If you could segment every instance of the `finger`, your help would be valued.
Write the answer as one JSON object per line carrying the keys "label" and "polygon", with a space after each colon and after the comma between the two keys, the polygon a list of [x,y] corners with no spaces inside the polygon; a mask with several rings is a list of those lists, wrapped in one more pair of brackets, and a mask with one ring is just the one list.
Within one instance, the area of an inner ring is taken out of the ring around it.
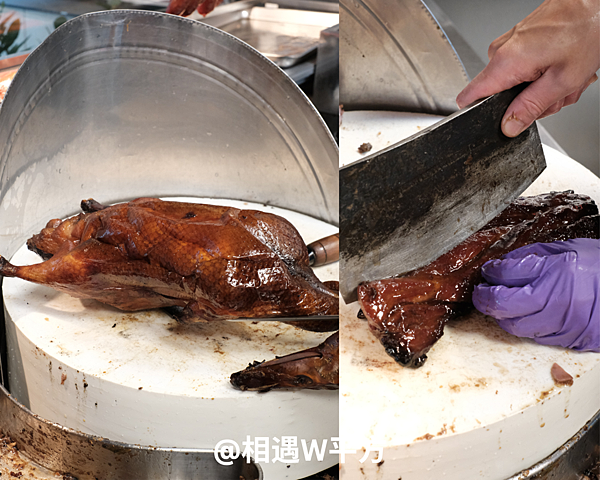
{"label": "finger", "polygon": [[547,302],[546,296],[535,295],[534,289],[530,284],[523,287],[509,287],[502,285],[481,284],[475,287],[472,297],[473,303],[477,310],[485,314],[493,317],[499,321],[510,320],[501,327],[510,333],[517,334],[520,319],[527,316],[536,314],[543,310]]}
{"label": "finger", "polygon": [[583,93],[587,88],[598,80],[598,76],[595,73],[586,83],[586,84],[576,91],[566,97],[563,106],[568,106],[576,103],[580,98]]}
{"label": "finger", "polygon": [[598,81],[598,75],[594,73],[590,78],[584,88],[584,90],[588,88],[591,85],[597,81]]}
{"label": "finger", "polygon": [[564,97],[564,87],[558,82],[553,74],[545,72],[540,78],[529,85],[517,96],[509,106],[505,115],[502,121],[502,130],[505,135],[509,137],[515,137],[527,128],[549,108],[554,104]]}
{"label": "finger", "polygon": [[565,97],[563,107],[565,107],[577,103],[579,100],[585,89],[581,89]]}
{"label": "finger", "polygon": [[516,27],[513,27],[510,31],[505,33],[493,41],[490,45],[488,49],[488,58],[491,60],[496,53],[498,49],[508,41],[512,36],[514,32]]}
{"label": "finger", "polygon": [[[574,341],[581,332],[577,333],[577,326],[564,323],[570,321],[569,308],[569,303],[559,300],[559,294],[548,288],[548,284],[544,285],[543,290],[530,284],[523,287],[507,287],[502,285],[494,286],[483,284],[477,286],[473,294],[473,302],[476,308],[483,313],[494,317],[501,328],[509,333],[522,337],[541,339],[551,336],[561,336],[561,339]],[[554,274],[552,283],[558,288],[572,289],[572,285],[564,285],[573,281],[572,276],[565,280]]]}
{"label": "finger", "polygon": [[[573,274],[577,267],[577,252],[564,252],[559,254],[546,257],[537,257],[533,255],[520,259],[511,259],[498,262],[491,262],[493,271],[489,277],[498,283],[497,285],[483,284],[476,287],[473,294],[473,303],[479,311],[492,316],[498,320],[514,320],[514,325],[510,322],[507,328],[513,328],[519,325],[518,320],[523,317],[531,317],[540,313],[552,302],[553,308],[551,317],[564,317],[560,310],[570,308],[569,302],[559,299],[560,295],[566,292],[573,292]],[[553,326],[551,320],[547,320],[547,332],[556,332],[560,327]]]}
{"label": "finger", "polygon": [[532,82],[538,79],[543,73],[542,66],[531,63],[522,52],[509,45],[504,48],[500,48],[502,45],[498,42],[499,46],[488,64],[457,96],[457,104],[461,109],[477,100],[511,88],[524,82]]}
{"label": "finger", "polygon": [[563,99],[549,107],[538,119],[542,119],[554,114],[561,110],[563,108],[574,104],[578,102],[581,96],[586,89],[593,83],[598,80],[598,76],[595,73],[582,87],[572,93],[568,95]]}
{"label": "finger", "polygon": [[557,288],[569,289],[570,293],[568,302],[558,294],[554,294],[549,298],[548,303],[542,311],[523,319],[513,319],[513,325],[506,328],[512,328],[518,335],[531,337],[538,343],[546,345],[558,345],[578,349],[589,349],[600,345],[598,334],[600,330],[600,323],[597,316],[598,300],[592,292],[584,288],[577,291],[570,289],[577,288],[577,279],[573,276],[569,276],[557,282]]}
{"label": "finger", "polygon": [[576,251],[579,246],[581,248],[590,245],[594,245],[598,241],[587,239],[573,239],[565,241],[558,241],[546,243],[536,243],[524,246],[510,252],[509,252],[502,257],[504,259],[519,259],[524,258],[530,255],[547,256],[560,254],[565,252]]}
{"label": "finger", "polygon": [[543,273],[547,262],[548,257],[540,256],[533,254],[521,258],[498,260],[493,260],[487,263],[482,267],[481,272],[487,283],[493,285],[502,285],[508,287],[521,287],[531,283]]}
{"label": "finger", "polygon": [[565,105],[566,98],[559,101],[552,105],[543,112],[538,118],[538,120],[554,114],[561,110]]}
{"label": "finger", "polygon": [[587,350],[597,348],[600,344],[599,340],[600,330],[598,326],[599,322],[593,318],[589,319],[587,322],[577,318],[567,312],[564,317],[562,325],[555,321],[554,326],[557,330],[554,332],[536,335],[534,339],[537,343],[545,345],[558,345],[580,350]]}
{"label": "finger", "polygon": [[600,318],[600,297],[596,296],[595,300],[590,310],[589,321],[586,327],[576,339],[571,343],[570,347],[577,350],[590,350],[600,352],[600,321],[597,320]]}
{"label": "finger", "polygon": [[504,68],[501,62],[492,59],[482,72],[475,77],[458,95],[456,100],[459,108],[463,108],[477,100],[508,89],[523,82],[518,75],[518,70],[515,70],[513,74],[508,67]]}
{"label": "finger", "polygon": [[[547,306],[540,308],[540,310],[524,316],[504,319],[496,319],[499,326],[504,330],[514,335],[521,337],[534,338],[536,342],[551,345],[561,344],[561,342],[568,344],[577,338],[579,332],[572,330],[576,325],[571,326],[571,333],[568,332],[569,328],[564,321],[569,318],[565,308],[564,303],[554,302],[550,302]],[[552,310],[552,314],[548,313]]]}

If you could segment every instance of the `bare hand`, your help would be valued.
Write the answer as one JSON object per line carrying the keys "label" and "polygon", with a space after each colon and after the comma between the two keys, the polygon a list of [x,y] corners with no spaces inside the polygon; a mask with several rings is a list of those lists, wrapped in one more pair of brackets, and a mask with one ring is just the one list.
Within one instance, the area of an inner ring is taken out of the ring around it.
{"label": "bare hand", "polygon": [[182,16],[190,16],[196,8],[200,14],[205,16],[216,8],[223,0],[170,0],[166,13]]}
{"label": "bare hand", "polygon": [[510,88],[524,82],[532,82],[509,106],[502,121],[502,129],[505,135],[513,137],[519,134],[536,120],[558,112],[562,107],[576,103],[585,89],[598,78],[595,72],[600,68],[600,0],[546,0],[543,4],[511,30],[498,38],[490,46],[488,52],[490,62],[456,98],[460,109],[476,100]]}

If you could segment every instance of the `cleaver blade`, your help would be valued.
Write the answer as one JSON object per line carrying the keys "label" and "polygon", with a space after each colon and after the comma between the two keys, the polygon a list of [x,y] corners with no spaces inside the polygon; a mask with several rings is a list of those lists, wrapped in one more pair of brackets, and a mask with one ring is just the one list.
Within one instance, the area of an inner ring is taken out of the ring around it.
{"label": "cleaver blade", "polygon": [[508,138],[501,131],[501,120],[510,103],[526,85],[521,85],[479,101],[402,141],[340,169],[340,291],[347,304],[357,300],[357,287],[361,283],[400,275],[423,266],[450,250],[486,224],[514,200],[536,179],[546,166],[538,131],[535,123],[516,138]]}

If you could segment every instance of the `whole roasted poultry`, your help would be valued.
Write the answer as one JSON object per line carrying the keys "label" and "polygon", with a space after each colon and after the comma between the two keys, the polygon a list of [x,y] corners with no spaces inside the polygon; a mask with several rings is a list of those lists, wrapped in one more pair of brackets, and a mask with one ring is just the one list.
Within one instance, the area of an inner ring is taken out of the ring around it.
{"label": "whole roasted poultry", "polygon": [[[258,211],[200,204],[163,201],[152,198],[140,198],[133,201],[106,207],[93,200],[82,201],[83,212],[66,220],[54,219],[39,233],[28,240],[27,245],[46,261],[28,266],[15,266],[0,256],[0,275],[18,278],[45,285],[79,298],[91,298],[126,311],[162,308],[181,321],[204,321],[228,319],[335,315],[339,313],[337,282],[321,283],[310,268],[308,250],[296,229],[282,217]],[[335,331],[338,327],[337,321],[290,321],[295,326],[312,331]]]}
{"label": "whole roasted poultry", "polygon": [[370,329],[380,341],[388,354],[404,366],[419,367],[425,362],[429,349],[442,337],[445,323],[472,310],[471,296],[474,288],[482,280],[480,271],[483,264],[521,246],[538,242],[547,242],[577,238],[600,238],[600,219],[597,206],[590,198],[567,191],[517,199],[499,215],[480,230],[453,249],[428,265],[400,277],[365,283],[358,287],[358,294],[361,310],[368,320]]}
{"label": "whole roasted poultry", "polygon": [[79,298],[92,298],[126,311],[169,307],[182,320],[220,320],[244,317],[269,317],[338,314],[339,308],[337,292],[320,282],[309,266],[307,249],[295,228],[283,218],[263,212],[217,206],[163,201],[151,198],[141,198],[131,202],[105,207],[92,200],[82,202],[83,213],[65,220],[51,220],[45,228],[27,242],[28,247],[47,261],[29,266],[13,266],[5,258],[0,258],[0,274],[46,285]]}

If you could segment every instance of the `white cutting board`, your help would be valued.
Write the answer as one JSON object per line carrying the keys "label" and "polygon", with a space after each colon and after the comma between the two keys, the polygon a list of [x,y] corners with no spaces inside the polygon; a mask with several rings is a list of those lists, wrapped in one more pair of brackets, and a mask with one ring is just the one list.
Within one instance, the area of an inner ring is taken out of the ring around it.
{"label": "white cutting board", "polygon": [[[520,339],[504,332],[490,318],[476,312],[461,320],[446,325],[444,335],[430,351],[426,363],[420,369],[409,369],[396,364],[369,330],[366,321],[357,319],[358,303],[346,305],[342,303],[340,314],[341,339],[340,434],[348,451],[357,450],[356,454],[347,454],[341,470],[343,480],[457,480],[474,479],[503,480],[545,458],[577,432],[600,409],[600,354],[575,352],[562,348],[541,346],[528,339]],[[345,112],[340,132],[340,167],[365,156],[357,151],[359,145],[367,141],[373,145],[370,154],[417,132],[443,117],[392,112]],[[571,189],[600,201],[600,180],[578,163],[553,149],[544,147],[548,168],[525,193],[529,195]],[[556,387],[549,370],[555,361],[575,377],[573,387]],[[383,463],[371,463],[381,448]],[[361,463],[368,450],[374,452]]]}
{"label": "white cutting board", "polygon": [[[338,462],[337,455],[326,454],[322,460],[305,461],[301,452],[298,463],[272,462],[276,437],[281,442],[282,436],[296,436],[299,449],[301,439],[331,442],[338,434],[338,391],[272,391],[267,393],[241,392],[230,385],[229,376],[255,360],[262,361],[318,345],[332,333],[311,333],[279,322],[229,321],[181,325],[159,310],[126,313],[92,300],[80,300],[47,287],[33,284],[14,278],[5,278],[3,286],[7,323],[11,393],[36,414],[64,426],[124,443],[167,447],[212,449],[220,440],[233,439],[242,448],[246,438],[269,437],[269,462],[259,462],[266,480],[295,479],[324,470]],[[269,206],[233,201],[182,198],[175,200],[218,204],[266,211],[286,217],[298,230],[307,244],[337,231],[336,227],[301,214]],[[10,261],[18,265],[40,263],[40,258],[23,246]],[[320,280],[338,280],[338,263],[314,269]]]}

